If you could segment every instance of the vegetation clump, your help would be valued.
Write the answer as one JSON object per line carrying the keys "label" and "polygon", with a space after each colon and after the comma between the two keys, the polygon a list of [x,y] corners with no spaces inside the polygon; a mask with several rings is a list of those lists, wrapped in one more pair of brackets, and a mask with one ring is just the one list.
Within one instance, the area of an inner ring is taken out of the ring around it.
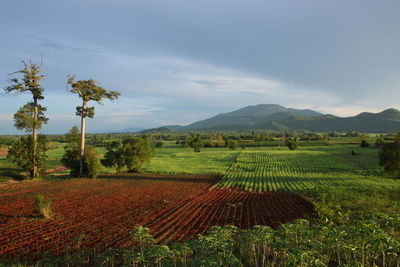
{"label": "vegetation clump", "polygon": [[298,148],[298,141],[296,137],[292,138],[288,138],[286,141],[286,145],[290,150],[294,150]]}
{"label": "vegetation clump", "polygon": [[101,165],[99,161],[100,156],[94,147],[90,146],[85,146],[85,152],[82,163],[83,164],[82,175],[81,173],[80,140],[80,134],[77,126],[73,126],[70,130],[65,136],[64,139],[68,144],[64,147],[65,151],[60,161],[66,167],[70,169],[70,177],[86,177],[96,179],[101,169]]}
{"label": "vegetation clump", "polygon": [[194,152],[200,152],[202,147],[203,147],[203,142],[199,135],[198,135],[194,137],[190,140],[189,145],[190,147],[194,149]]}
{"label": "vegetation clump", "polygon": [[98,174],[101,169],[101,165],[99,161],[99,154],[94,147],[90,146],[85,146],[85,153],[82,159],[83,168],[81,174],[81,165],[80,148],[76,146],[66,149],[61,161],[64,166],[70,169],[70,177],[86,177],[94,179],[97,178]]}
{"label": "vegetation clump", "polygon": [[379,163],[384,169],[388,174],[391,177],[400,179],[400,133],[395,137],[395,141],[391,143],[385,143],[382,147],[380,152],[379,153]]}
{"label": "vegetation clump", "polygon": [[51,207],[52,203],[51,199],[41,194],[42,195],[39,195],[35,196],[33,206],[33,215],[39,218],[50,219],[53,217],[53,213]]}
{"label": "vegetation clump", "polygon": [[36,150],[31,149],[34,145],[34,140],[32,136],[22,136],[19,140],[15,141],[9,149],[7,157],[10,161],[16,164],[25,171],[29,173],[30,178],[37,177],[43,174],[44,168],[44,161],[47,159],[46,152],[48,149],[46,136],[42,135],[38,135],[36,143]]}
{"label": "vegetation clump", "polygon": [[370,145],[366,140],[362,140],[360,144],[360,147],[365,148],[369,147]]}
{"label": "vegetation clump", "polygon": [[153,155],[154,151],[150,144],[149,140],[146,138],[132,138],[125,140],[122,142],[115,141],[110,143],[107,147],[107,151],[104,157],[101,161],[102,164],[107,167],[115,167],[117,172],[121,172],[125,168],[130,172],[137,173],[141,173],[141,168],[143,164],[149,161]]}

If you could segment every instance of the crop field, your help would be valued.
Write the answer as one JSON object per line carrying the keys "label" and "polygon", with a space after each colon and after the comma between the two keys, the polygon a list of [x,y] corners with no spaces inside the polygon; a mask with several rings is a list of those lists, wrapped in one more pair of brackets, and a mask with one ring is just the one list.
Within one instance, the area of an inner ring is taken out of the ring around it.
{"label": "crop field", "polygon": [[311,216],[314,213],[312,205],[299,197],[289,194],[274,192],[249,192],[233,188],[229,189],[225,188],[208,191],[192,200],[165,213],[145,225],[151,229],[153,235],[158,241],[167,240],[174,240],[183,241],[193,237],[198,234],[204,234],[211,226],[218,225],[234,225],[242,229],[248,229],[256,225],[267,225],[275,228],[281,224],[300,218]]}
{"label": "crop field", "polygon": [[[353,166],[339,159],[335,159],[325,152],[319,151],[299,151],[277,150],[270,150],[268,151],[259,151],[241,152],[235,163],[230,167],[227,174],[221,184],[224,187],[237,187],[245,190],[268,191],[295,191],[322,186],[339,185],[343,180],[347,180],[357,177],[356,170]],[[335,161],[333,165],[331,161]],[[345,173],[346,177],[342,177]]]}
{"label": "crop field", "polygon": [[[128,178],[120,175],[111,179],[90,180],[86,179],[78,179],[58,181],[28,182],[12,186],[0,187],[0,196],[1,200],[0,211],[0,256],[37,256],[43,252],[58,253],[84,245],[96,248],[106,246],[117,245],[127,239],[131,230],[137,225],[144,224],[159,214],[174,207],[206,190],[218,180],[218,176],[185,176],[167,177],[158,175],[152,176],[140,176],[135,178],[123,179],[117,178]],[[43,193],[51,198],[54,206],[54,219],[48,220],[39,220],[33,217],[32,208],[33,196]]]}
{"label": "crop field", "polygon": [[[324,193],[335,197],[331,202],[361,212],[386,210],[395,215],[400,209],[400,181],[383,178],[376,159],[377,148],[360,149],[357,145],[340,144],[340,145],[302,147],[294,151],[279,147],[262,147],[230,151],[226,148],[203,149],[200,153],[174,145],[158,148],[152,161],[143,167],[145,174],[102,174],[97,180],[83,179],[71,179],[52,173],[46,180],[0,183],[0,258],[25,257],[35,258],[43,253],[62,254],[84,247],[91,247],[101,252],[107,247],[133,247],[129,232],[136,226],[141,225],[150,228],[152,234],[160,244],[174,240],[184,241],[206,232],[211,226],[231,224],[246,230],[255,225],[268,225],[274,228],[283,223],[316,215],[313,206],[302,197],[316,201]],[[33,197],[41,193],[53,200],[54,218],[42,220],[34,217],[32,210]],[[58,161],[63,149],[56,147],[51,150],[47,161],[50,172],[58,171],[65,173]],[[0,169],[18,171],[4,156],[0,156]],[[357,156],[351,156],[350,150],[357,150]],[[114,170],[106,169],[108,173]]]}

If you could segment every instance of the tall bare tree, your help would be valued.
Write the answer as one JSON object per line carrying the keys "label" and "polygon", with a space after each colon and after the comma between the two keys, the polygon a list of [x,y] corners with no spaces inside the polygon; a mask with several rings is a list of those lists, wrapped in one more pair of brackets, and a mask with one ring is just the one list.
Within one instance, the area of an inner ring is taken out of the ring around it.
{"label": "tall bare tree", "polygon": [[46,77],[42,73],[41,68],[42,64],[37,64],[30,61],[27,63],[22,61],[24,67],[16,72],[9,74],[12,75],[18,74],[22,75],[22,79],[14,78],[10,78],[10,85],[4,89],[8,93],[15,91],[21,93],[30,92],[33,98],[33,102],[30,102],[25,105],[14,115],[15,125],[19,130],[24,129],[28,132],[32,132],[33,142],[32,152],[33,157],[32,159],[33,163],[32,178],[37,177],[39,173],[37,161],[37,130],[41,128],[42,123],[47,123],[48,119],[44,117],[43,112],[47,109],[39,105],[38,101],[44,99],[43,93],[44,89],[40,86],[40,82]]}
{"label": "tall bare tree", "polygon": [[68,80],[68,85],[70,85],[72,89],[69,91],[76,94],[82,99],[82,105],[76,107],[76,115],[81,117],[81,131],[80,154],[80,175],[83,176],[83,161],[85,145],[85,117],[94,118],[94,107],[87,107],[89,101],[94,101],[101,104],[103,99],[116,100],[120,95],[120,93],[115,91],[110,91],[98,86],[96,81],[92,79],[86,80],[81,80],[75,81],[75,76],[70,76]]}

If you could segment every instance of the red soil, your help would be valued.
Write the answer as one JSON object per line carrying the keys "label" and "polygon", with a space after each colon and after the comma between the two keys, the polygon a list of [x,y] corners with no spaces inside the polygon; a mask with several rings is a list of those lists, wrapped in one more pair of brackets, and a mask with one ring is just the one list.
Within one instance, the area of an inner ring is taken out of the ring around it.
{"label": "red soil", "polygon": [[198,234],[204,234],[212,225],[234,225],[242,229],[247,229],[257,225],[267,225],[275,228],[281,224],[296,219],[306,217],[314,213],[312,205],[299,197],[291,194],[276,192],[266,192],[258,193],[245,191],[238,189],[228,188],[230,189],[216,189],[208,191],[194,199],[176,208],[171,210],[145,225],[151,229],[153,235],[158,241],[169,240],[176,240],[183,241],[191,238]]}
{"label": "red soil", "polygon": [[8,154],[8,148],[0,148],[0,156],[7,156]]}
{"label": "red soil", "polygon": [[[157,240],[185,240],[199,233],[203,233],[212,225],[234,224],[242,228],[248,228],[257,224],[275,226],[313,212],[311,205],[298,197],[288,194],[271,192],[257,193],[246,192],[236,189],[218,189],[208,190],[221,178],[217,176],[182,175],[178,176],[158,175],[121,175],[108,179],[91,180],[87,179],[71,179],[62,181],[42,182],[27,182],[10,184],[0,189],[0,257],[27,257],[34,258],[45,252],[58,254],[84,246],[88,246],[101,250],[107,247],[122,247],[131,246],[129,232],[137,225],[149,226]],[[33,197],[39,194],[44,194],[53,200],[54,219],[40,220],[33,217],[32,209]]]}

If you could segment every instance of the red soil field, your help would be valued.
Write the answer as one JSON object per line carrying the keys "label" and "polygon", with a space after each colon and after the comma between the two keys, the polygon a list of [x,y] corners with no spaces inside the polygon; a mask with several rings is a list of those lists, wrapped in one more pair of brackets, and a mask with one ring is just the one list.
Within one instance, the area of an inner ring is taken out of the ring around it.
{"label": "red soil field", "polygon": [[247,229],[257,225],[267,225],[275,228],[281,224],[296,219],[306,217],[314,213],[312,205],[299,197],[291,194],[276,192],[251,192],[233,188],[227,188],[223,189],[216,189],[203,193],[196,198],[159,216],[144,226],[151,228],[154,237],[159,241],[163,241],[174,240],[183,241],[191,238],[198,234],[204,234],[212,225],[234,225],[242,229]]}
{"label": "red soil field", "polygon": [[[159,242],[174,240],[186,240],[204,232],[213,225],[233,224],[241,228],[248,228],[258,224],[268,225],[275,227],[282,223],[313,213],[312,205],[296,196],[283,193],[271,192],[256,193],[243,191],[238,189],[209,189],[221,178],[217,176],[206,176],[192,175],[178,176],[156,175],[113,175],[111,179],[69,179],[60,181],[26,182],[12,184],[0,188],[0,258],[23,257],[35,258],[45,252],[55,254],[59,254],[85,246],[101,250],[107,247],[131,247],[129,232],[137,225],[148,226]],[[42,193],[52,199],[55,217],[49,220],[37,219],[33,217],[32,209],[33,197]]]}
{"label": "red soil field", "polygon": [[[57,254],[82,246],[97,248],[112,246],[117,246],[128,239],[130,232],[135,226],[143,224],[154,217],[205,191],[219,180],[219,176],[179,176],[143,175],[133,178],[130,174],[129,179],[100,179],[96,180],[84,179],[69,179],[61,181],[31,182],[14,183],[0,188],[0,257],[27,257],[34,258],[45,252]],[[33,197],[42,193],[52,199],[55,218],[48,220],[40,220],[33,217],[32,209]],[[112,178],[127,178],[126,176],[120,175]]]}

